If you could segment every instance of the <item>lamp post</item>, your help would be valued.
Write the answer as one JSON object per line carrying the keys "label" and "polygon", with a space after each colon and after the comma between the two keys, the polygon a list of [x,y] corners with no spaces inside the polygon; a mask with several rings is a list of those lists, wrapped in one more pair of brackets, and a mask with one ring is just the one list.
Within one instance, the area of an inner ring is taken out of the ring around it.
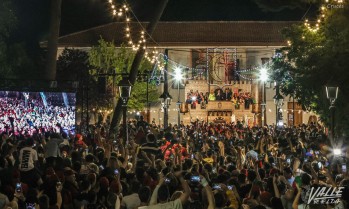
{"label": "lamp post", "polygon": [[118,85],[119,91],[119,97],[120,97],[122,101],[123,113],[123,127],[124,145],[126,141],[127,142],[128,142],[128,138],[127,121],[127,114],[126,116],[127,108],[127,103],[129,98],[130,98],[132,86],[129,80],[128,75],[126,72],[122,74],[122,79],[119,83]]}
{"label": "lamp post", "polygon": [[335,102],[338,96],[338,87],[330,87],[326,86],[326,95],[328,100],[329,98],[330,104],[330,109],[329,107],[331,114],[331,140],[334,141],[335,141]]}
{"label": "lamp post", "polygon": [[150,76],[151,72],[150,70],[145,70],[144,72],[140,73],[137,74],[137,80],[138,80],[142,82],[146,82],[146,99],[147,115],[147,121],[148,123],[152,122],[150,120],[150,110],[149,93],[149,85],[150,79],[149,79],[151,75]]}
{"label": "lamp post", "polygon": [[262,118],[261,116],[262,122],[262,127],[264,127],[266,123],[266,92],[265,93],[266,82],[268,79],[268,75],[267,68],[263,67],[260,70],[259,78],[262,83],[262,95],[263,99],[261,104]]}
{"label": "lamp post", "polygon": [[164,110],[164,128],[165,130],[168,126],[168,108],[170,105],[172,98],[169,93],[168,88],[168,78],[167,74],[168,70],[168,49],[165,49],[164,57],[165,63],[164,69],[163,71],[164,79],[163,94],[159,97],[163,108]]}
{"label": "lamp post", "polygon": [[183,78],[182,73],[180,68],[175,68],[174,72],[175,71],[174,79],[176,80],[178,85],[177,84],[178,88],[178,99],[177,103],[178,109],[178,128],[180,125],[180,103],[181,105],[180,100],[180,83]]}
{"label": "lamp post", "polygon": [[276,95],[272,98],[274,99],[274,103],[276,106],[276,124],[280,129],[283,125],[283,119],[281,111],[281,106],[282,108],[284,98],[283,97],[280,93],[279,90],[279,85],[276,85]]}
{"label": "lamp post", "polygon": [[168,126],[168,109],[171,103],[172,98],[171,95],[170,96],[168,92],[162,92],[164,93],[160,95],[160,98],[159,96],[163,109],[164,107],[164,128],[165,130]]}

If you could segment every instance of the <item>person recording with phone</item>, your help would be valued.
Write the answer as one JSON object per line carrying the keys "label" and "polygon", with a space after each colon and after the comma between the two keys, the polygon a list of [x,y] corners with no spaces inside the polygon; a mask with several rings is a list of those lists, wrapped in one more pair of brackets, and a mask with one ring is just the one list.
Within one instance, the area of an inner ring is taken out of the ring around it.
{"label": "person recording with phone", "polygon": [[[182,209],[184,204],[188,201],[190,193],[190,188],[188,184],[181,174],[181,171],[179,171],[174,174],[179,180],[180,183],[183,189],[183,193],[179,196],[179,198],[173,201],[169,201],[170,197],[169,189],[167,184],[165,184],[165,178],[163,174],[160,174],[160,179],[158,184],[153,192],[148,209],[158,209],[167,208],[178,209]],[[158,202],[157,200],[159,200],[159,204]]]}

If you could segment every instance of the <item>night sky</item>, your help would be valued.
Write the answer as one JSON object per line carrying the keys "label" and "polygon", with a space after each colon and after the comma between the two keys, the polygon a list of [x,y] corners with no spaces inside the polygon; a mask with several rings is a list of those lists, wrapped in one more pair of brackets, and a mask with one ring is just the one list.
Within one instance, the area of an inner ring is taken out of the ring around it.
{"label": "night sky", "polygon": [[[256,4],[256,0],[170,0],[161,19],[163,21],[219,21],[258,20],[271,20],[275,21],[290,20],[301,20],[310,5],[302,5],[299,7],[291,9],[287,8],[276,12],[264,11]],[[64,35],[102,25],[116,20],[112,18],[109,6],[108,0],[62,0],[62,9],[60,35]],[[17,14],[19,23],[16,31],[12,37],[13,39],[26,42],[29,47],[37,47],[40,40],[46,40],[48,32],[49,16],[49,0],[13,0]],[[159,0],[128,0],[132,8],[140,21],[147,21],[152,16],[154,8]]]}

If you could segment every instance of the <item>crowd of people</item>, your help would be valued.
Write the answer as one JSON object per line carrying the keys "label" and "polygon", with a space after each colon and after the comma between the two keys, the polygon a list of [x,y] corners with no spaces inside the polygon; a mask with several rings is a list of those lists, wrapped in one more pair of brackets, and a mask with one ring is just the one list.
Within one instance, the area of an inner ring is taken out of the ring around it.
{"label": "crowd of people", "polygon": [[204,93],[197,90],[195,92],[192,90],[191,89],[189,93],[187,93],[186,104],[190,104],[192,109],[196,109],[197,105],[201,105],[200,106],[201,109],[205,109],[208,102],[208,92]]}
{"label": "crowd of people", "polygon": [[201,108],[201,109],[205,109],[209,101],[231,101],[236,109],[240,109],[241,106],[245,109],[249,109],[250,107],[254,102],[254,101],[250,93],[251,92],[238,91],[240,90],[235,88],[233,92],[232,89],[228,88],[223,89],[219,88],[215,89],[212,89],[209,94],[209,92],[204,93],[202,92],[190,90],[190,91],[187,95],[186,100],[186,104],[190,104],[192,109],[195,109],[199,104]]}
{"label": "crowd of people", "polygon": [[[349,180],[346,168],[349,151],[343,144],[341,156],[337,150],[335,155],[322,127],[317,124],[305,125],[281,129],[271,126],[248,128],[239,123],[235,124],[210,124],[199,122],[189,125],[170,125],[164,129],[154,123],[148,124],[141,117],[139,121],[129,122],[128,137],[121,131],[115,136],[106,132],[107,128],[102,125],[91,126],[90,132],[86,135],[78,134],[74,135],[51,131],[18,136],[3,132],[1,136],[0,181],[0,208],[58,208],[71,209],[75,208],[152,209],[221,209],[225,208],[240,209],[248,209],[348,208],[349,192]],[[323,191],[321,202],[308,201],[314,197],[313,189],[322,188],[339,188],[339,194],[332,199]]]}
{"label": "crowd of people", "polygon": [[37,99],[28,94],[28,98],[23,98],[26,96],[20,95],[14,95],[11,97],[7,96],[3,97],[0,97],[0,132],[11,131],[15,135],[24,135],[28,134],[31,135],[35,132],[46,132],[46,131],[58,128],[68,131],[74,130],[75,124],[75,106],[69,106],[67,107],[63,105],[60,106],[52,104],[50,101],[45,105],[41,98]]}

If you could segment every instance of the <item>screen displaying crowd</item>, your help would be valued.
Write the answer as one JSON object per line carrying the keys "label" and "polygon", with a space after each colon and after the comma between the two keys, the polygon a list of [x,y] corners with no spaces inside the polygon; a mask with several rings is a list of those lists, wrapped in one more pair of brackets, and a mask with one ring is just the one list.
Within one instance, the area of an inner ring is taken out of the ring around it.
{"label": "screen displaying crowd", "polygon": [[61,129],[65,131],[71,131],[75,129],[75,93],[49,92],[28,92],[6,91],[0,91],[0,132],[10,132],[15,135],[33,135],[34,132],[43,132]]}
{"label": "screen displaying crowd", "polygon": [[[88,135],[70,134],[48,131],[20,137],[3,132],[1,136],[2,142],[0,164],[0,208],[58,208],[71,209],[75,208],[152,209],[219,209],[223,208],[242,209],[253,209],[348,208],[349,192],[349,183],[347,167],[349,150],[346,144],[334,151],[322,127],[318,124],[312,124],[280,129],[270,126],[249,128],[240,123],[222,124],[209,124],[199,121],[190,125],[170,125],[165,129],[155,123],[155,118],[150,125],[141,118],[137,121],[131,120],[128,124],[128,142],[121,131],[115,136],[106,132],[107,127],[103,125],[91,126]],[[320,188],[322,192],[313,192]]]}

